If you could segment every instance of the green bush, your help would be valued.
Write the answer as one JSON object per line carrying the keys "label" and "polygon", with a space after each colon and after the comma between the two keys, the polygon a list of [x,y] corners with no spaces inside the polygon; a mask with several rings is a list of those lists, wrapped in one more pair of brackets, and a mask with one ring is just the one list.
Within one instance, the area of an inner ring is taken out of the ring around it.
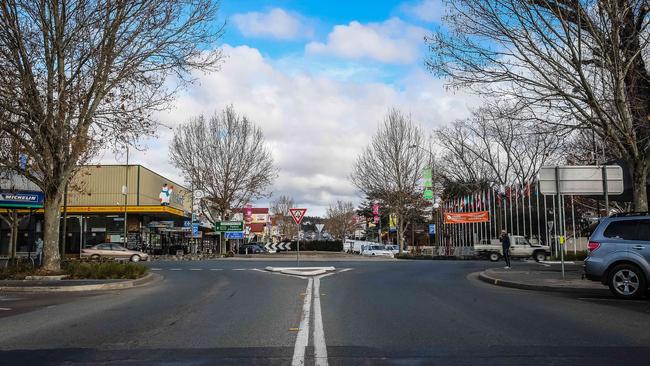
{"label": "green bush", "polygon": [[[338,240],[334,240],[330,241],[322,240],[306,241],[300,240],[300,251],[326,251],[339,252],[343,251],[343,245],[342,241]],[[291,241],[291,251],[296,251],[297,246],[295,241]]]}
{"label": "green bush", "polygon": [[0,280],[21,280],[25,278],[25,276],[32,275],[36,272],[31,266],[26,263],[20,262],[15,264],[7,263],[7,267],[0,268]]}
{"label": "green bush", "polygon": [[[564,256],[564,260],[567,261],[582,261],[586,259],[587,255],[587,251],[579,251],[575,253],[571,250],[569,250]],[[560,260],[560,256],[558,255],[552,257],[552,260]]]}
{"label": "green bush", "polygon": [[142,265],[130,263],[106,262],[85,262],[72,261],[64,263],[62,270],[67,274],[69,279],[136,279],[144,276],[148,271],[148,267]]}

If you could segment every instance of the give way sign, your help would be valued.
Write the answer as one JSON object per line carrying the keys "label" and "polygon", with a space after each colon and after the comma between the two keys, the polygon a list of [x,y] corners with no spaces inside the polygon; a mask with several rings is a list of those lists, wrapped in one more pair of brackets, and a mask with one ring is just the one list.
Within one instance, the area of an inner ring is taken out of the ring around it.
{"label": "give way sign", "polygon": [[294,221],[299,226],[307,210],[306,208],[290,208],[290,213]]}

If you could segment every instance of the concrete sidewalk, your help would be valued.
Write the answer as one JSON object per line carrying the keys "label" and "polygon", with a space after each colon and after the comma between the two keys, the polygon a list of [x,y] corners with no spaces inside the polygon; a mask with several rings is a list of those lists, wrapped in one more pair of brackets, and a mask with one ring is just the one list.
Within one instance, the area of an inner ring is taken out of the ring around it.
{"label": "concrete sidewalk", "polygon": [[567,265],[565,269],[565,279],[562,279],[561,269],[558,266],[548,267],[513,269],[494,268],[485,270],[479,274],[479,279],[484,282],[499,286],[530,290],[572,293],[585,293],[603,295],[609,295],[610,293],[608,288],[600,283],[588,280],[582,278],[583,271],[581,265]]}

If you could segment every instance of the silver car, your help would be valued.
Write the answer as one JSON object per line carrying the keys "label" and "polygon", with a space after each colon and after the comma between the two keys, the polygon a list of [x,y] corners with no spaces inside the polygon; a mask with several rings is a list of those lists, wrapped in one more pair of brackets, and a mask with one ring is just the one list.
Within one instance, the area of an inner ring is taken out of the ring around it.
{"label": "silver car", "polygon": [[650,216],[646,213],[627,213],[614,215],[603,219],[601,221],[590,237],[588,245],[589,254],[584,263],[586,277],[591,280],[599,281],[608,286],[614,295],[620,298],[629,299],[640,298],[647,290],[650,277]]}
{"label": "silver car", "polygon": [[101,258],[126,259],[130,260],[131,262],[148,261],[148,254],[141,252],[128,249],[119,244],[113,243],[103,243],[91,247],[82,249],[81,254],[82,257],[88,257],[92,259],[97,260]]}

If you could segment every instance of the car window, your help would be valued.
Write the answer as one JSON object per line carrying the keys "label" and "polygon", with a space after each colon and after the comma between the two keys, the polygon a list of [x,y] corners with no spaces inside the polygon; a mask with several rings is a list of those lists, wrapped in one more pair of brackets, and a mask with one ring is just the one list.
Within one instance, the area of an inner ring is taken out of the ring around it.
{"label": "car window", "polygon": [[627,220],[623,221],[615,221],[610,223],[605,230],[603,235],[608,238],[627,240],[637,240],[637,224],[640,220]]}
{"label": "car window", "polygon": [[101,250],[110,250],[110,245],[104,244],[99,244],[101,245],[97,245],[96,249]]}
{"label": "car window", "polygon": [[115,244],[112,244],[111,246],[112,248],[110,249],[118,251],[122,251],[126,250],[123,246]]}
{"label": "car window", "polygon": [[650,220],[640,220],[639,222],[638,220],[637,233],[637,239],[635,240],[650,241]]}

